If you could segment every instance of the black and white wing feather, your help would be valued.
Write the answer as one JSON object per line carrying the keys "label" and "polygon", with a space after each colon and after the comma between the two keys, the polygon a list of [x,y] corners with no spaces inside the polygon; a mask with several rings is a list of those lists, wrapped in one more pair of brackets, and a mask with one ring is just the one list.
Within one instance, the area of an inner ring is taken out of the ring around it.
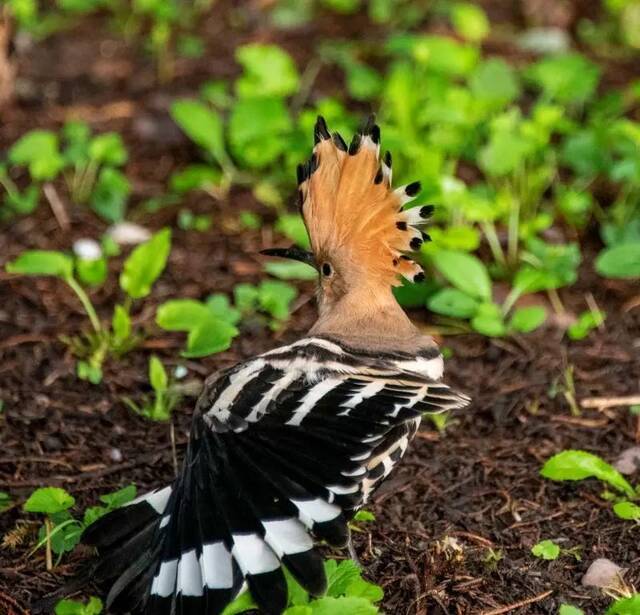
{"label": "black and white wing feather", "polygon": [[212,615],[219,612],[247,585],[260,608],[267,613],[281,613],[287,606],[287,588],[282,563],[311,594],[321,595],[326,588],[322,559],[313,542],[322,540],[336,547],[345,546],[349,538],[348,521],[401,458],[418,427],[423,412],[464,407],[469,400],[438,381],[442,374],[442,358],[435,349],[417,357],[400,354],[362,353],[317,336],[268,352],[231,369],[208,384],[198,403],[189,448],[182,473],[175,483],[107,516],[89,528],[84,540],[99,547],[102,558],[97,567],[97,579],[115,580],[107,599],[111,610],[158,615],[169,614]]}

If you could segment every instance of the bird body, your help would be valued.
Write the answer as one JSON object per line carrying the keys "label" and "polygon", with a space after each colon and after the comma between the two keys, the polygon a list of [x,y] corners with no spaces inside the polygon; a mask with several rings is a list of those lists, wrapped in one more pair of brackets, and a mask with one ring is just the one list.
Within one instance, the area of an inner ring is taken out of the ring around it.
{"label": "bird body", "polygon": [[443,359],[432,339],[419,333],[396,302],[391,291],[399,274],[414,279],[421,271],[405,254],[423,238],[415,228],[431,211],[424,207],[417,213],[401,209],[412,189],[391,190],[390,156],[379,162],[379,128],[370,120],[347,149],[339,135],[331,136],[319,117],[313,156],[299,171],[301,210],[311,239],[312,255],[290,254],[311,261],[319,270],[319,318],[306,337],[252,358],[209,378],[197,403],[189,445],[181,474],[171,486],[161,488],[107,515],[88,528],[82,540],[97,547],[100,556],[93,568],[94,579],[111,585],[106,604],[114,612],[209,615],[219,613],[246,586],[263,612],[277,615],[287,607],[287,586],[283,565],[311,595],[320,595],[327,589],[322,559],[316,544],[319,540],[340,548],[349,542],[348,522],[399,461],[418,428],[423,413],[463,407],[469,400],[442,383]]}

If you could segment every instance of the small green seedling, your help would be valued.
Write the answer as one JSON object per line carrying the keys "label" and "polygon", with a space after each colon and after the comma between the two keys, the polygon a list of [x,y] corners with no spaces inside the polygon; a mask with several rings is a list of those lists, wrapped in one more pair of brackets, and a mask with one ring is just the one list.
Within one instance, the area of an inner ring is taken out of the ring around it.
{"label": "small green seedling", "polygon": [[133,411],[142,416],[153,421],[167,421],[171,418],[172,412],[181,399],[181,394],[169,377],[161,361],[156,356],[152,356],[149,361],[149,366],[148,371],[150,384],[153,391],[153,397],[146,396],[141,404],[137,404],[129,398],[123,398],[123,400]]}
{"label": "small green seedling", "polygon": [[513,311],[509,320],[505,319],[521,293],[515,287],[501,308],[493,302],[491,281],[487,267],[476,257],[468,253],[446,250],[439,250],[432,255],[432,262],[437,271],[454,287],[441,289],[428,298],[427,306],[431,311],[444,316],[469,320],[472,329],[485,336],[498,337],[511,333],[529,333],[543,324],[546,318],[546,311],[543,307],[537,306],[518,308]]}
{"label": "small green seedling", "polygon": [[103,515],[135,498],[136,492],[135,486],[131,485],[111,494],[99,497],[104,506],[89,507],[85,512],[82,520],[77,519],[69,512],[75,503],[75,499],[62,488],[54,487],[44,487],[33,492],[23,506],[24,512],[37,513],[45,515],[44,523],[39,532],[39,541],[33,549],[32,553],[44,546],[45,550],[47,571],[54,567],[52,554],[56,554],[58,558],[55,565],[57,565],[65,552],[73,550],[80,540],[81,535],[85,528]]}
{"label": "small green seedling", "polygon": [[171,229],[163,229],[151,237],[147,242],[136,247],[125,261],[120,277],[120,286],[126,295],[125,303],[115,306],[110,327],[106,327],[100,320],[89,296],[76,277],[79,271],[83,271],[86,280],[91,264],[80,258],[75,259],[61,252],[35,250],[23,252],[18,258],[6,265],[6,270],[11,273],[34,276],[52,276],[63,280],[74,292],[80,301],[89,319],[93,331],[70,337],[63,338],[78,359],[77,376],[96,385],[102,380],[102,367],[107,356],[111,355],[117,358],[132,349],[139,342],[139,335],[133,332],[130,315],[132,301],[148,296],[152,286],[165,268],[171,245]]}
{"label": "small green seedling", "polygon": [[602,325],[606,317],[605,313],[599,310],[588,310],[579,315],[579,316],[575,323],[571,324],[567,330],[568,337],[572,340],[581,340],[586,338],[590,332]]}
{"label": "small green seedling", "polygon": [[[327,560],[324,565],[327,578],[327,591],[325,597],[313,599],[295,580],[285,569],[285,574],[289,592],[289,605],[282,615],[312,615],[316,613],[321,613],[347,615],[374,615],[380,612],[376,605],[383,597],[383,589],[369,582],[362,578],[361,570],[356,563],[351,560],[344,560],[340,562],[333,560]],[[244,592],[223,610],[223,615],[235,615],[249,611],[257,608],[249,592]]]}
{"label": "small green seedling", "polygon": [[541,475],[546,478],[557,481],[575,481],[590,478],[596,478],[614,489],[614,493],[607,493],[603,494],[604,499],[614,501],[613,512],[621,519],[640,521],[640,506],[634,503],[640,499],[640,487],[635,488],[614,468],[596,455],[581,450],[567,450],[555,455],[546,462],[541,470]]}
{"label": "small green seedling", "polygon": [[169,331],[183,331],[188,333],[186,349],[182,352],[182,356],[191,358],[206,356],[227,350],[230,346],[233,339],[239,332],[236,326],[241,317],[240,312],[230,304],[229,299],[223,294],[214,294],[205,303],[191,299],[180,299],[167,301],[158,307],[156,318],[156,323],[162,328]]}
{"label": "small green seedling", "polygon": [[609,608],[606,613],[606,615],[638,615],[640,612],[640,594],[633,594],[633,595],[617,599]]}
{"label": "small green seedling", "polygon": [[361,532],[365,531],[360,527],[359,523],[367,523],[375,521],[375,515],[371,512],[365,509],[360,509],[354,516],[352,520],[349,524],[350,530],[357,532]]}
{"label": "small green seedling", "polygon": [[554,560],[559,557],[561,550],[559,546],[551,540],[547,539],[536,544],[531,548],[531,552],[535,557],[546,560]]}
{"label": "small green seedling", "polygon": [[493,571],[497,569],[499,562],[505,557],[501,549],[495,549],[488,547],[482,561],[489,571]]}
{"label": "small green seedling", "polygon": [[103,603],[99,598],[91,596],[86,604],[82,602],[69,599],[65,599],[58,602],[55,607],[54,615],[100,615],[103,610]]}
{"label": "small green seedling", "polygon": [[259,322],[264,320],[263,314],[268,316],[267,323],[272,330],[278,330],[289,317],[291,312],[291,304],[298,295],[297,288],[283,281],[271,280],[265,280],[257,286],[245,283],[236,285],[234,289],[234,304],[244,318],[257,318]]}
{"label": "small green seedling", "polygon": [[584,611],[581,609],[571,605],[565,604],[561,604],[557,615],[584,615]]}

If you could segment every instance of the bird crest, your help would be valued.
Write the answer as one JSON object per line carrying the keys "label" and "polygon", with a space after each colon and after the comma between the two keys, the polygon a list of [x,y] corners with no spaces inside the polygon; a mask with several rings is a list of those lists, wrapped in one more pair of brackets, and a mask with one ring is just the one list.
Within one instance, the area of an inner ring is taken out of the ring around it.
{"label": "bird crest", "polygon": [[371,115],[353,138],[349,147],[338,132],[331,134],[324,119],[318,116],[314,131],[314,146],[311,158],[304,164],[298,166],[298,178],[300,206],[316,262],[320,262],[324,256],[349,260],[351,266],[368,277],[389,285],[399,285],[399,275],[410,281],[419,281],[425,278],[422,269],[409,255],[420,249],[423,242],[430,239],[421,229],[433,212],[431,204],[404,210],[404,205],[415,198],[421,189],[418,181],[393,189],[392,184],[392,160],[389,152],[380,158],[380,129]]}

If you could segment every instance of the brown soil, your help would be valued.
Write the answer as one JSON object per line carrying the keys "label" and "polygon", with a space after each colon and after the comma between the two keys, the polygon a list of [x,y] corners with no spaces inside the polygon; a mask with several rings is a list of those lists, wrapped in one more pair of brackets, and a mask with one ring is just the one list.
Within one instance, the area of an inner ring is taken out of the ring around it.
{"label": "brown soil", "polygon": [[[588,449],[611,461],[640,437],[638,421],[625,410],[587,411],[573,417],[562,393],[552,394],[567,368],[573,366],[577,398],[637,394],[640,377],[640,313],[637,287],[623,283],[607,283],[592,274],[591,258],[586,258],[579,283],[561,294],[569,310],[583,310],[588,291],[608,314],[605,327],[582,342],[570,342],[553,328],[522,338],[488,341],[472,334],[444,340],[454,353],[447,365],[447,380],[472,395],[474,404],[456,416],[443,434],[425,425],[399,470],[380,489],[371,508],[377,519],[354,538],[367,577],[385,587],[385,613],[482,613],[526,601],[523,607],[498,612],[555,613],[562,601],[583,607],[587,613],[600,613],[611,600],[580,585],[581,574],[595,557],[608,557],[629,570],[625,581],[640,588],[640,532],[637,525],[616,519],[593,481],[571,485],[549,483],[538,476],[540,466],[553,453],[569,448]],[[270,227],[257,233],[234,230],[233,217],[239,209],[254,209],[271,218],[246,192],[234,191],[225,204],[194,196],[185,204],[197,211],[213,211],[214,228],[206,233],[176,231],[168,268],[150,297],[134,307],[135,323],[151,332],[142,348],[106,365],[103,384],[94,387],[75,378],[73,358],[58,338],[86,324],[76,300],[60,282],[41,279],[16,279],[0,271],[0,399],[5,403],[0,418],[0,490],[10,491],[16,505],[0,516],[0,535],[23,536],[16,547],[0,546],[0,613],[25,615],[33,601],[54,590],[77,571],[87,553],[80,548],[47,573],[42,552],[30,553],[38,526],[35,517],[23,514],[19,506],[34,488],[45,485],[65,486],[76,497],[78,511],[97,502],[97,497],[134,481],[140,491],[165,483],[174,476],[169,426],[150,423],[132,414],[120,400],[145,391],[148,354],[156,351],[168,365],[175,365],[183,339],[160,331],[153,326],[154,306],[171,297],[205,297],[212,292],[230,292],[236,282],[258,282],[261,268],[255,252],[272,242]],[[177,62],[175,81],[163,88],[156,85],[153,68],[135,47],[123,43],[100,19],[91,19],[70,32],[54,36],[19,58],[19,100],[5,111],[0,126],[0,147],[6,147],[25,131],[36,126],[57,127],[69,116],[88,119],[96,130],[122,131],[132,154],[127,170],[134,186],[134,217],[154,229],[175,222],[178,205],[151,215],[135,209],[135,204],[162,192],[170,171],[198,158],[196,152],[169,121],[166,109],[175,95],[194,93],[205,78],[231,76],[238,70],[232,59],[235,45],[251,40],[277,40],[293,52],[303,65],[313,55],[309,42],[332,36],[364,35],[362,24],[325,16],[313,25],[287,35],[268,31],[253,3],[242,25],[228,27],[232,3],[218,3],[215,16],[202,25],[209,45],[204,59]],[[68,207],[72,226],[64,232],[45,203],[35,215],[15,221],[0,231],[0,266],[26,248],[67,249],[75,238],[98,235],[105,226],[85,211]],[[302,284],[296,310],[286,329],[276,334],[256,326],[246,327],[229,352],[185,364],[194,379],[304,334],[314,318],[312,286]],[[116,278],[122,259],[113,260],[110,282],[91,296],[105,320],[119,297]],[[553,562],[538,561],[529,553],[532,544],[549,537],[580,555],[565,554]],[[179,455],[188,433],[192,400],[186,399],[174,414]],[[504,12],[504,3],[486,2],[498,21],[521,24],[521,11]],[[340,89],[328,69],[321,72],[314,94]],[[590,238],[585,251],[593,255],[597,243]],[[500,53],[509,53],[500,42],[493,44]]]}

